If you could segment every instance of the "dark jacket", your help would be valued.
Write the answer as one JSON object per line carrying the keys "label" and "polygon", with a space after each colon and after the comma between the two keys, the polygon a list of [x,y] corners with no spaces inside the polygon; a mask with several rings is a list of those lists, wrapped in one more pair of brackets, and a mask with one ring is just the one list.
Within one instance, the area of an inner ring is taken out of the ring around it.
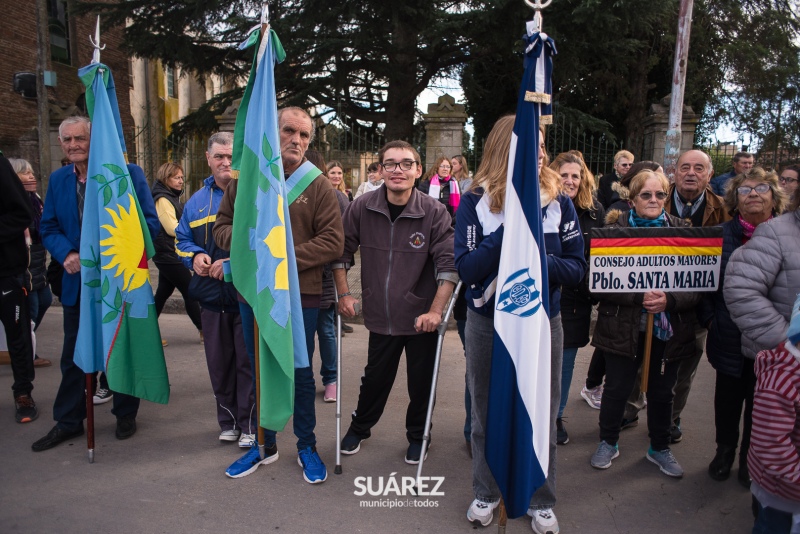
{"label": "dark jacket", "polygon": [[[597,301],[589,291],[589,275],[588,270],[580,284],[562,287],[561,302],[562,323],[564,332],[564,348],[577,348],[582,347],[589,343],[589,335],[592,307]],[[590,250],[590,233],[592,228],[599,228],[604,225],[605,211],[601,204],[595,199],[593,209],[576,208],[578,219],[584,242],[584,257],[588,263]]]}
{"label": "dark jacket", "polygon": [[361,247],[361,274],[364,323],[369,332],[386,335],[418,335],[414,327],[415,318],[429,311],[437,291],[437,279],[458,282],[453,257],[453,231],[449,214],[441,203],[416,189],[412,189],[411,197],[401,214],[392,222],[390,217],[385,184],[380,189],[354,200],[346,210],[343,219],[345,241],[344,252],[340,262],[351,263],[354,252]]}
{"label": "dark jacket", "polygon": [[[175,237],[168,234],[162,224],[158,235],[154,243],[155,250],[155,254],[152,259],[155,263],[170,264],[180,264],[181,260],[175,252]],[[155,181],[152,190],[153,200],[156,204],[160,198],[166,198],[170,203],[174,210],[176,220],[180,221],[183,211],[183,205],[180,201],[179,194],[159,181]]]}
{"label": "dark jacket", "polygon": [[601,177],[599,183],[597,194],[597,199],[606,210],[608,210],[612,204],[620,199],[619,193],[614,186],[615,184],[619,184],[620,179],[617,175],[616,171],[612,170],[611,172]]}
{"label": "dark jacket", "polygon": [[[627,293],[596,293],[600,300],[597,322],[591,344],[598,349],[634,358],[637,353],[644,293],[625,292]],[[695,308],[701,297],[700,293],[692,292],[666,292],[667,302],[666,311],[669,312],[673,334],[666,344],[664,355],[665,361],[673,361],[690,357],[695,354],[695,333],[696,317]],[[629,227],[627,214],[617,211],[610,211],[606,218],[606,227]],[[687,227],[687,223],[681,219],[667,215],[671,227]]]}
{"label": "dark jacket", "polygon": [[698,312],[698,318],[702,327],[707,327],[706,353],[713,368],[719,372],[735,377],[740,377],[743,364],[743,359],[741,341],[741,332],[733,321],[726,305],[723,292],[725,277],[725,271],[728,261],[735,250],[743,245],[743,229],[737,217],[722,225],[723,233],[723,243],[718,290],[712,293],[704,293]]}
{"label": "dark jacket", "polygon": [[[74,164],[70,164],[53,172],[50,177],[40,228],[44,245],[54,259],[62,264],[71,251],[80,252],[81,230],[77,200],[77,176],[74,171]],[[152,239],[156,238],[160,225],[146,178],[142,169],[135,164],[128,164],[127,168],[138,200]],[[62,287],[61,300],[64,306],[75,306],[79,304],[81,273],[69,274],[64,269],[62,277]]]}
{"label": "dark jacket", "polygon": [[[702,215],[702,227],[713,226],[719,225],[730,220],[731,216],[724,207],[723,199],[715,194],[708,186],[705,191],[704,205]],[[669,189],[668,196],[665,205],[665,209],[668,214],[677,215],[673,210],[673,203],[675,192],[675,184],[672,184]]]}
{"label": "dark jacket", "polygon": [[[440,179],[440,190],[438,199],[446,208],[451,217],[452,226],[455,226],[455,217],[456,215],[450,203],[450,181],[445,182]],[[420,181],[418,187],[419,191],[429,196],[430,186],[430,179]],[[452,181],[454,178],[450,177]]]}
{"label": "dark jacket", "polygon": [[[186,204],[185,209],[176,230],[176,251],[186,267],[193,270],[194,256],[199,253],[209,254],[212,262],[229,257],[229,252],[217,246],[212,231],[224,192],[216,185],[213,175],[204,180],[204,186],[193,195]],[[190,283],[189,290],[190,297],[198,301],[202,307],[210,311],[220,313],[239,313],[239,307],[235,289],[232,283],[206,276],[193,275]]]}
{"label": "dark jacket", "polygon": [[25,241],[24,231],[31,223],[33,218],[27,193],[8,160],[0,152],[0,259],[0,278],[23,275],[29,264],[28,248]]}

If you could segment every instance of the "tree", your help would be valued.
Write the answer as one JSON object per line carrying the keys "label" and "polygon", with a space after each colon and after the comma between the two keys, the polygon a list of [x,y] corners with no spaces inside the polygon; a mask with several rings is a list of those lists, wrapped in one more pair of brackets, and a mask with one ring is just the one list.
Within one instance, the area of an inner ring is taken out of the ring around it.
{"label": "tree", "polygon": [[[374,129],[385,123],[386,138],[412,138],[416,97],[437,77],[470,59],[473,28],[478,27],[484,4],[475,0],[405,0],[401,2],[366,0],[359,2],[324,2],[320,0],[288,0],[278,4],[271,12],[272,23],[287,51],[287,61],[275,71],[280,105],[319,106],[323,115],[335,112],[344,124],[358,123]],[[240,77],[248,71],[250,54],[235,50],[234,45],[243,40],[246,32],[257,20],[261,4],[248,0],[130,0],[116,3],[81,2],[81,10],[99,10],[113,24],[131,23],[126,27],[123,46],[132,54],[162,61],[168,65],[178,65],[201,76],[213,73],[227,77]],[[208,108],[207,115],[221,110]]]}

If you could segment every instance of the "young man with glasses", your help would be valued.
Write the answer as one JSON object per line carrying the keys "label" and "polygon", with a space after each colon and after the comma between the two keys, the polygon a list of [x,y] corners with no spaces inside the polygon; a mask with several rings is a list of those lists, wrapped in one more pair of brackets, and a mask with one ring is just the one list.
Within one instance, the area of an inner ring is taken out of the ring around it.
{"label": "young man with glasses", "polygon": [[634,163],[634,157],[632,153],[626,150],[619,150],[614,157],[613,171],[600,178],[597,196],[598,200],[603,206],[607,210],[612,204],[620,199],[618,189],[619,183]]}
{"label": "young man with glasses", "polygon": [[402,352],[406,353],[408,389],[410,400],[406,416],[406,437],[409,443],[405,458],[406,463],[416,464],[420,462],[422,440],[434,366],[437,338],[436,330],[442,319],[443,312],[458,279],[453,257],[454,237],[450,216],[444,204],[412,187],[422,172],[419,155],[411,145],[403,141],[391,141],[379,153],[384,183],[376,192],[356,198],[344,214],[345,249],[339,263],[333,265],[339,300],[339,311],[346,317],[355,317],[354,300],[349,291],[345,268],[360,246],[362,266],[361,277],[364,323],[369,332],[368,361],[362,378],[359,398],[350,427],[341,444],[343,454],[355,454],[360,450],[361,442],[370,437],[371,429],[380,419],[392,388]]}

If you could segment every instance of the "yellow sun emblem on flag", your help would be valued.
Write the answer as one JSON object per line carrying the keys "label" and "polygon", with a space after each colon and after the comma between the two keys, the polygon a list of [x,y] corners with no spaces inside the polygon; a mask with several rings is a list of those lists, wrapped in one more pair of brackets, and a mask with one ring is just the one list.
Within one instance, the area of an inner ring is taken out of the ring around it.
{"label": "yellow sun emblem on flag", "polygon": [[149,271],[146,258],[144,238],[142,234],[142,228],[134,198],[128,194],[130,208],[127,212],[123,206],[119,204],[119,214],[109,208],[105,208],[112,219],[113,225],[105,225],[101,227],[111,235],[99,243],[106,248],[100,253],[104,256],[111,256],[110,262],[102,268],[107,269],[117,268],[114,277],[124,276],[122,290],[131,291],[144,285],[149,279]]}
{"label": "yellow sun emblem on flag", "polygon": [[281,224],[272,228],[264,241],[273,257],[280,260],[275,271],[275,289],[284,290],[289,290],[288,268],[286,242],[286,232],[283,208],[283,199],[279,194],[278,199],[277,213],[280,220]]}

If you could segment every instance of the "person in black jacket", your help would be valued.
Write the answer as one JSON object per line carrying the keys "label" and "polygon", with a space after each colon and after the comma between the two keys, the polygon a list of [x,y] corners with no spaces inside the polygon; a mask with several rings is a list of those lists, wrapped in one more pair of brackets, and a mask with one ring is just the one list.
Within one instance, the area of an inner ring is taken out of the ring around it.
{"label": "person in black jacket", "polygon": [[[589,292],[588,279],[588,270],[578,285],[562,287],[561,305],[564,334],[564,345],[561,378],[561,398],[556,422],[557,428],[557,443],[563,445],[568,443],[569,437],[563,423],[563,414],[568,397],[573,374],[575,359],[579,348],[588,344],[592,307],[596,302]],[[572,151],[558,155],[549,167],[560,175],[564,192],[570,197],[576,210],[584,244],[584,257],[588,263],[589,258],[591,229],[604,226],[605,212],[603,207],[593,196],[595,186],[594,177],[586,165],[580,152]]]}
{"label": "person in black jacket", "polygon": [[30,319],[24,284],[24,275],[29,263],[29,254],[24,234],[33,218],[29,200],[21,182],[16,175],[9,161],[0,152],[0,257],[4,258],[0,264],[0,320],[3,324],[9,352],[14,381],[12,387],[15,403],[15,418],[18,423],[33,422],[38,416],[38,410],[31,396],[35,376]]}
{"label": "person in black jacket", "polygon": [[626,176],[634,162],[634,157],[632,153],[626,150],[620,150],[615,154],[614,159],[613,170],[600,178],[597,199],[607,211],[612,204],[620,198],[617,188],[621,180]]}
{"label": "person in black jacket", "polygon": [[697,315],[702,325],[708,328],[706,351],[709,361],[716,372],[716,381],[714,402],[717,450],[714,458],[709,465],[708,472],[712,479],[722,482],[729,477],[739,441],[739,428],[744,404],[744,421],[741,439],[738,480],[749,489],[750,481],[747,465],[756,377],[754,369],[755,360],[742,355],[741,333],[732,319],[724,299],[723,290],[726,266],[733,252],[749,240],[758,225],[782,213],[786,198],[779,185],[777,174],[757,167],[744,174],[739,174],[729,181],[724,199],[725,207],[733,219],[723,224],[723,244],[718,291],[705,294]]}
{"label": "person in black jacket", "polygon": [[[48,283],[46,262],[47,253],[43,245],[39,228],[43,207],[43,203],[37,191],[37,181],[30,163],[25,159],[10,158],[9,162],[22,183],[30,202],[33,218],[31,224],[25,233],[26,241],[29,247],[30,257],[30,263],[25,275],[25,285],[29,290],[27,298],[30,318],[33,322],[34,332],[39,327],[47,310],[52,303],[53,296]],[[46,367],[52,364],[51,360],[34,355],[34,367]]]}
{"label": "person in black jacket", "polygon": [[[183,204],[180,199],[183,192],[184,176],[182,167],[178,163],[167,162],[158,169],[152,191],[154,202],[161,226],[159,233],[154,244],[155,252],[153,260],[159,272],[158,286],[154,298],[157,315],[160,315],[167,300],[177,287],[183,297],[187,314],[200,333],[201,343],[203,338],[199,303],[189,297],[189,285],[193,274],[185,267],[175,251],[175,232],[183,212]],[[162,344],[166,345],[166,340],[162,340]]]}

